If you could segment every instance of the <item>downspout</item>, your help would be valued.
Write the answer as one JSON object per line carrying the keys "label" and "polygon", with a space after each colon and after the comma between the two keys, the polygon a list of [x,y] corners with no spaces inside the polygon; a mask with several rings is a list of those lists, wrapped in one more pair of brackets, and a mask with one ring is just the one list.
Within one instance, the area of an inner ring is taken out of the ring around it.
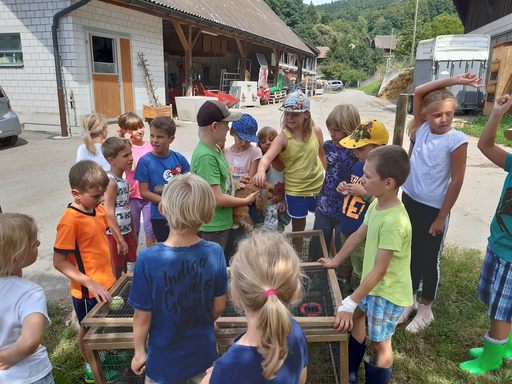
{"label": "downspout", "polygon": [[60,57],[57,32],[59,20],[60,18],[90,2],[92,0],[82,0],[58,12],[54,15],[52,29],[54,56],[56,76],[57,83],[58,99],[61,130],[62,137],[68,137],[66,115],[64,100],[63,85],[61,69]]}

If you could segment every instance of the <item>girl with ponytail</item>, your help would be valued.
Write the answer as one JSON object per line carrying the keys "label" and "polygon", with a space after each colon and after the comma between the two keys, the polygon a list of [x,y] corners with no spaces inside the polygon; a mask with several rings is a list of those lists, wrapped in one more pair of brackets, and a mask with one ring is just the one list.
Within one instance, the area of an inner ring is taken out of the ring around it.
{"label": "girl with ponytail", "polygon": [[274,384],[287,383],[297,383],[302,384],[306,382],[308,357],[307,352],[307,341],[304,333],[299,324],[292,318],[288,308],[300,295],[302,283],[302,277],[296,253],[281,234],[274,232],[261,232],[255,231],[246,239],[240,242],[238,250],[231,260],[231,280],[230,285],[232,298],[245,312],[247,320],[247,331],[235,338],[231,347],[215,364],[214,369],[209,369],[202,383],[266,383],[270,381]]}
{"label": "girl with ponytail", "polygon": [[76,162],[84,160],[91,160],[99,164],[106,172],[110,171],[110,165],[104,157],[101,151],[101,145],[108,135],[107,122],[105,116],[101,114],[94,113],[84,117],[83,123],[83,127],[85,131],[84,142],[78,149],[77,154]]}

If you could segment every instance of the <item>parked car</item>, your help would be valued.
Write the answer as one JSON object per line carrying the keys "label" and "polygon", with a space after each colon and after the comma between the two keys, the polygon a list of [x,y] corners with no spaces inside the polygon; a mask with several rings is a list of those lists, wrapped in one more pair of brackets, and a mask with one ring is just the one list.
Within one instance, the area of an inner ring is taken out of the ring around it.
{"label": "parked car", "polygon": [[21,127],[19,119],[17,115],[12,111],[10,103],[8,98],[1,86],[0,87],[0,144],[6,146],[10,146],[14,145],[18,141],[18,137],[21,133]]}
{"label": "parked car", "polygon": [[327,91],[341,91],[344,89],[344,85],[342,81],[338,80],[329,80],[328,83],[327,87]]}

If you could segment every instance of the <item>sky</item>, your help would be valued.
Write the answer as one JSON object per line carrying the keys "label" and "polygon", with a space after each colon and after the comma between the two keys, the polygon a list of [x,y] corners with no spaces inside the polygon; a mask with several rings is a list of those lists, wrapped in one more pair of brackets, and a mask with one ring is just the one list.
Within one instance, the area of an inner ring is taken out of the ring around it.
{"label": "sky", "polygon": [[322,4],[329,3],[334,0],[303,0],[304,3],[308,5],[309,5],[311,1],[312,1],[314,5],[318,5]]}

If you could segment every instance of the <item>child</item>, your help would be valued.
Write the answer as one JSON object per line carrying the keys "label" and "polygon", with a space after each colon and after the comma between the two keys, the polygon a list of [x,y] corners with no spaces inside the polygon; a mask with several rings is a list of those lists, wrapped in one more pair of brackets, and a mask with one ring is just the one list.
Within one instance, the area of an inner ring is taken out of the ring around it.
{"label": "child", "polygon": [[[477,359],[461,363],[460,368],[472,374],[481,374],[499,368],[502,364],[504,358],[512,358],[512,338],[510,334],[512,318],[512,308],[510,302],[510,286],[512,279],[511,265],[512,261],[511,247],[512,243],[511,230],[511,220],[504,211],[511,197],[512,185],[512,156],[499,146],[495,144],[495,140],[499,124],[504,114],[512,105],[512,97],[508,95],[503,95],[496,100],[490,117],[478,141],[478,147],[484,155],[496,165],[508,172],[502,191],[501,198],[490,228],[489,243],[480,278],[478,289],[478,298],[489,306],[490,330],[485,336],[484,348],[474,348],[470,350],[470,356]],[[508,140],[512,139],[505,130],[505,136]]]}
{"label": "child", "polygon": [[409,159],[404,149],[398,146],[392,145],[376,148],[369,153],[364,168],[363,183],[367,194],[377,197],[368,209],[363,223],[356,232],[350,236],[334,259],[319,259],[327,268],[338,267],[357,247],[366,238],[362,280],[360,285],[353,294],[345,298],[337,311],[334,326],[339,331],[351,331],[349,342],[349,383],[356,383],[359,368],[366,349],[366,335],[365,314],[368,320],[369,336],[377,355],[365,358],[366,383],[387,384],[391,377],[393,358],[391,339],[404,308],[412,303],[412,293],[410,272],[411,244],[411,225],[404,206],[397,197],[398,188],[405,182],[410,170]]}
{"label": "child", "polygon": [[[413,287],[413,306],[405,310],[400,322],[405,321],[414,309],[418,310],[412,322],[406,327],[406,331],[414,333],[426,328],[434,319],[431,306],[436,294],[439,277],[439,260],[448,226],[449,214],[458,197],[463,181],[465,170],[468,140],[462,132],[450,129],[456,107],[456,98],[446,87],[457,85],[477,86],[478,79],[474,75],[466,74],[431,82],[416,88],[413,107],[414,111],[414,127],[409,131],[412,135],[409,153],[411,161],[411,174],[402,188],[403,192],[402,199],[407,210],[412,224],[413,232],[411,271]],[[417,297],[420,281],[423,281],[422,301],[418,304]]]}
{"label": "child", "polygon": [[[279,230],[284,231],[284,223],[280,223],[279,214],[283,215],[286,211],[286,203],[284,197],[284,162],[278,154],[268,166],[266,173],[266,181],[273,185],[274,189],[274,197],[268,201],[265,210],[265,216],[263,220],[263,225],[262,229],[272,231]],[[273,141],[278,135],[277,131],[273,127],[266,126],[257,132],[258,142],[258,146],[264,155],[269,149]]]}
{"label": "child", "polygon": [[231,113],[225,105],[217,101],[206,101],[199,109],[197,116],[200,134],[200,140],[194,151],[191,162],[191,172],[198,175],[208,182],[214,193],[216,201],[215,215],[211,221],[202,225],[198,235],[205,240],[217,243],[225,250],[230,230],[233,225],[233,207],[253,204],[257,191],[243,199],[234,197],[235,189],[229,165],[223,153],[216,143],[225,142],[229,127],[228,122],[238,121],[242,118],[242,113]]}
{"label": "child", "polygon": [[83,127],[85,131],[84,142],[78,149],[77,154],[76,162],[84,160],[92,160],[99,164],[105,171],[110,171],[110,166],[104,157],[101,152],[101,144],[106,139],[108,132],[106,119],[104,115],[94,113],[84,117],[83,122]]}
{"label": "child", "polygon": [[251,116],[247,114],[243,114],[240,120],[232,123],[232,127],[230,133],[234,138],[236,144],[224,149],[224,154],[230,167],[233,178],[236,182],[245,182],[250,181],[256,172],[262,154],[260,149],[251,145],[251,142],[258,142],[258,138],[256,134],[258,127],[256,120]]}
{"label": "child", "polygon": [[[109,183],[109,177],[97,163],[89,160],[77,162],[70,170],[69,179],[73,201],[67,208],[57,227],[57,236],[55,244],[53,261],[54,267],[70,279],[72,300],[79,324],[86,315],[99,301],[111,301],[112,298],[108,290],[115,282],[113,261],[106,232],[109,226],[105,209],[101,204],[104,200],[104,194]],[[79,347],[86,364],[85,371],[85,380],[88,384],[93,382],[93,378],[85,351],[84,338],[89,329],[81,327],[79,331]],[[106,371],[109,381],[114,378],[115,373]]]}
{"label": "child", "polygon": [[[326,124],[332,139],[324,142],[323,149],[326,156],[327,165],[324,182],[317,198],[317,206],[315,213],[314,230],[322,230],[327,247],[330,247],[334,229],[338,225],[344,196],[335,190],[342,181],[349,181],[350,175],[350,171],[357,161],[352,149],[340,145],[340,141],[344,139],[351,134],[360,124],[360,115],[356,108],[350,104],[336,106],[331,113],[327,116]],[[310,246],[310,254],[312,261],[316,261],[321,255],[318,240],[312,239]],[[341,247],[339,239],[335,239],[336,247],[336,253]]]}
{"label": "child", "polygon": [[125,177],[131,188],[130,197],[130,208],[135,224],[135,240],[137,246],[139,237],[141,213],[143,217],[145,237],[146,237],[146,245],[148,248],[156,244],[156,240],[153,231],[151,223],[150,207],[151,205],[150,201],[143,199],[140,194],[138,181],[134,179],[135,170],[141,157],[153,150],[150,142],[143,141],[144,133],[144,125],[142,119],[133,112],[129,112],[122,115],[118,118],[118,124],[120,127],[122,137],[129,139],[131,141],[133,154],[133,165],[131,170],[125,171]]}
{"label": "child", "polygon": [[161,215],[158,209],[158,205],[161,201],[161,192],[167,183],[175,176],[190,171],[190,166],[187,160],[184,156],[177,152],[170,150],[169,146],[175,140],[176,125],[173,119],[167,116],[158,116],[150,122],[150,140],[153,150],[140,158],[138,165],[135,171],[134,179],[139,181],[139,188],[142,198],[151,202],[151,208],[150,208],[152,228],[157,242],[162,242],[166,240],[169,234],[169,229],[166,218]]}
{"label": "child", "polygon": [[[343,245],[351,234],[352,235],[362,224],[368,208],[374,197],[368,195],[363,185],[362,179],[364,174],[363,169],[366,160],[369,153],[376,148],[387,144],[389,139],[389,134],[384,125],[377,121],[366,121],[356,128],[351,136],[340,142],[341,145],[347,148],[353,148],[354,154],[359,161],[352,169],[349,183],[344,181],[339,184],[337,191],[343,194],[345,200],[340,204],[342,207],[340,217],[340,221],[336,229],[336,235],[335,239]],[[342,265],[342,269],[345,280],[345,294],[348,296],[352,294],[360,284],[362,273],[365,250],[365,241],[362,241],[356,249],[345,260]]]}
{"label": "child", "polygon": [[[189,383],[199,383],[215,360],[217,353],[214,331],[214,322],[224,310],[228,285],[227,269],[222,249],[219,245],[199,238],[197,233],[201,225],[212,220],[215,207],[215,197],[209,184],[195,174],[176,176],[165,188],[159,207],[169,222],[170,233],[166,241],[141,252],[135,267],[131,292],[128,302],[135,309],[133,326],[135,353],[131,366],[136,375],[146,372],[146,383],[159,383],[176,384],[182,381]],[[149,332],[148,348],[146,353],[146,340]]]}
{"label": "child", "polygon": [[22,214],[0,213],[0,289],[2,296],[0,303],[0,365],[0,383],[24,383],[53,384],[52,367],[45,347],[40,345],[43,335],[43,330],[50,326],[51,322],[47,312],[46,295],[40,286],[21,278],[22,269],[33,264],[37,259],[40,242],[37,237],[37,227],[35,221],[30,217]]}
{"label": "child", "polygon": [[[247,320],[247,332],[241,334],[234,339],[231,347],[215,364],[209,380],[210,384],[245,383],[282,383],[306,383],[308,358],[306,337],[299,324],[292,318],[288,308],[297,297],[301,289],[302,279],[298,257],[283,236],[275,232],[261,232],[255,231],[248,238],[240,242],[238,251],[231,260],[231,290],[233,299],[243,307]],[[208,383],[206,378],[202,383]]]}
{"label": "child", "polygon": [[127,262],[136,262],[136,245],[133,218],[130,211],[129,196],[129,185],[122,177],[125,171],[132,169],[133,159],[131,145],[130,141],[126,139],[117,137],[110,137],[102,145],[101,149],[104,156],[110,164],[111,169],[107,174],[110,180],[105,195],[105,209],[110,227],[107,231],[107,235],[110,243],[114,263],[116,280],[120,278],[123,272],[127,273]]}
{"label": "child", "polygon": [[323,172],[326,167],[326,160],[323,148],[323,137],[320,127],[314,125],[310,110],[310,102],[307,96],[299,91],[289,94],[279,109],[284,112],[281,121],[282,132],[275,138],[270,148],[260,161],[257,172],[254,178],[254,183],[261,186],[266,178],[266,169],[278,154],[283,159],[285,166],[285,196],[288,212],[292,219],[292,231],[303,231],[305,228],[308,211],[314,213],[316,208],[316,200],[322,186],[324,176]]}

